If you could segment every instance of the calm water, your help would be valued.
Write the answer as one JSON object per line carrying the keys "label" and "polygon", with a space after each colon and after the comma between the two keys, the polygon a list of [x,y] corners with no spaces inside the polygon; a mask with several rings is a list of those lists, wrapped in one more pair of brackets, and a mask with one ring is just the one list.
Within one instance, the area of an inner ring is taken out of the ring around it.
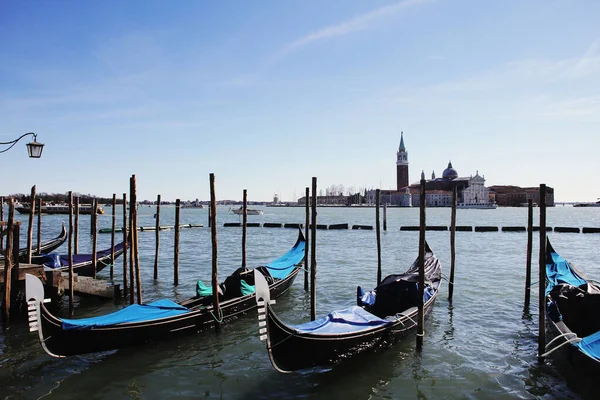
{"label": "calm water", "polygon": [[[36,335],[28,333],[24,323],[14,323],[9,332],[0,335],[0,398],[22,399],[105,399],[220,398],[225,399],[282,398],[297,399],[533,399],[586,399],[588,388],[567,375],[550,358],[544,366],[536,364],[537,298],[532,296],[532,318],[523,314],[526,234],[458,232],[454,299],[451,305],[447,300],[448,286],[446,280],[427,324],[423,353],[417,355],[412,337],[388,349],[366,354],[330,370],[322,370],[284,375],[277,373],[270,365],[264,343],[259,341],[255,313],[222,328],[220,332],[208,331],[176,340],[126,350],[54,360],[43,352]],[[317,315],[354,303],[356,286],[373,287],[376,278],[377,260],[375,231],[317,231]],[[197,278],[210,283],[211,248],[206,209],[182,209],[181,223],[204,223],[205,228],[180,230],[180,286],[173,288],[173,231],[161,231],[160,274],[158,283],[152,280],[155,232],[139,232],[144,301],[166,297],[180,301],[193,295]],[[388,209],[388,231],[381,234],[383,275],[404,271],[417,257],[418,232],[399,231],[401,225],[418,225],[419,209]],[[600,234],[549,233],[555,249],[592,277],[600,278],[600,268],[597,264]],[[288,250],[296,239],[296,229],[248,228],[248,265],[264,264]],[[219,268],[223,278],[241,264],[241,228],[223,228],[222,223],[240,221],[224,207],[218,209]],[[458,210],[457,225],[526,226],[527,208],[503,208],[495,210]],[[548,209],[548,226],[600,226],[600,208],[558,207]],[[300,275],[289,293],[274,306],[286,322],[301,322],[309,319],[309,302]],[[375,224],[375,209],[318,208],[318,223]],[[249,221],[291,223],[304,221],[304,208],[266,208],[263,216],[249,216]],[[450,257],[449,232],[427,232],[427,240],[443,264],[445,276],[449,275]],[[81,298],[75,317],[85,317],[113,311],[122,306]],[[55,237],[65,216],[43,216],[43,238]],[[449,225],[450,209],[427,209],[429,225]],[[80,252],[90,252],[88,215],[80,220]],[[154,225],[154,207],[139,208],[139,226]],[[161,225],[174,224],[174,208],[162,207]],[[534,236],[533,281],[537,281],[538,236]],[[110,206],[99,220],[99,227],[111,227]],[[100,234],[98,249],[110,247],[110,234]],[[122,260],[117,259],[115,277],[121,280]],[[122,220],[120,207],[117,222]],[[109,276],[107,269],[99,275]],[[66,253],[67,245],[58,250]]]}

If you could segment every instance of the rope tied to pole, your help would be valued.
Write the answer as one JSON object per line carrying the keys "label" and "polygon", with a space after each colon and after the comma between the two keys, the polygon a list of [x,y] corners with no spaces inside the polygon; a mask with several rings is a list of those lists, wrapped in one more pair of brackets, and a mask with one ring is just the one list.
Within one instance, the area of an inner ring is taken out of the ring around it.
{"label": "rope tied to pole", "polygon": [[[567,332],[556,337],[545,346],[546,351],[552,343],[559,339],[563,338],[566,341],[552,348],[541,355],[541,357],[545,357],[566,345],[569,344],[577,343],[582,341],[582,339],[578,337],[575,333],[571,332]],[[568,338],[566,337],[571,335],[575,337]]]}
{"label": "rope tied to pole", "polygon": [[223,315],[222,310],[223,309],[219,308],[219,318],[217,318],[214,314],[213,310],[210,311],[210,313],[214,320],[219,324],[221,324],[223,320]]}

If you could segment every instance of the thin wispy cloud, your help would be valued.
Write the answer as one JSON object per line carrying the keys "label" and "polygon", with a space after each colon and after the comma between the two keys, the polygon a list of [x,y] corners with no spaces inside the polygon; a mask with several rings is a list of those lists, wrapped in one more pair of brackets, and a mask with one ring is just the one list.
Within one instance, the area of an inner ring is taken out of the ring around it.
{"label": "thin wispy cloud", "polygon": [[325,27],[300,38],[286,45],[282,51],[282,55],[288,53],[315,42],[335,37],[343,36],[352,33],[368,29],[374,25],[377,21],[390,17],[410,8],[433,1],[434,0],[405,0],[397,3],[391,4],[361,15],[355,17],[351,19],[338,24]]}

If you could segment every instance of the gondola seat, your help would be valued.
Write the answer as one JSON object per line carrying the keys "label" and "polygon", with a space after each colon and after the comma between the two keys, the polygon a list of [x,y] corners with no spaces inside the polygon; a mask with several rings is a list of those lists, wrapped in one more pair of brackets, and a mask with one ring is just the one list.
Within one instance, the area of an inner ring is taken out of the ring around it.
{"label": "gondola seat", "polygon": [[562,320],[574,332],[580,337],[585,337],[594,333],[600,331],[600,287],[592,283],[586,283],[576,286],[566,283],[560,283],[553,287],[549,294],[552,301],[548,306],[550,315],[555,321]]}

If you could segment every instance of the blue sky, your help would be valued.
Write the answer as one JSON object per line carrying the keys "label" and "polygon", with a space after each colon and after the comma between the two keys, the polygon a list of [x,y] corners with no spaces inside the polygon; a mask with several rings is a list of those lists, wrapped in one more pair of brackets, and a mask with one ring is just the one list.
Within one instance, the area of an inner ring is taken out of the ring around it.
{"label": "blue sky", "polygon": [[128,177],[136,173],[139,199],[209,198],[209,173],[215,172],[217,199],[241,199],[245,187],[251,200],[270,200],[276,191],[286,202],[301,197],[315,175],[321,189],[341,184],[348,188],[394,188],[396,153],[402,130],[409,155],[411,183],[419,179],[421,170],[439,175],[450,159],[461,176],[483,173],[487,185],[510,184],[532,187],[543,183],[555,188],[556,201],[593,201],[600,196],[597,181],[600,140],[600,2],[555,0],[457,1],[444,0],[364,1],[360,0],[296,1],[30,1],[0,0],[0,141],[8,141],[32,130],[46,146],[41,160],[27,159],[24,142],[0,156],[3,173],[1,193],[28,192],[35,183],[38,191],[90,193],[107,197],[128,191]]}

